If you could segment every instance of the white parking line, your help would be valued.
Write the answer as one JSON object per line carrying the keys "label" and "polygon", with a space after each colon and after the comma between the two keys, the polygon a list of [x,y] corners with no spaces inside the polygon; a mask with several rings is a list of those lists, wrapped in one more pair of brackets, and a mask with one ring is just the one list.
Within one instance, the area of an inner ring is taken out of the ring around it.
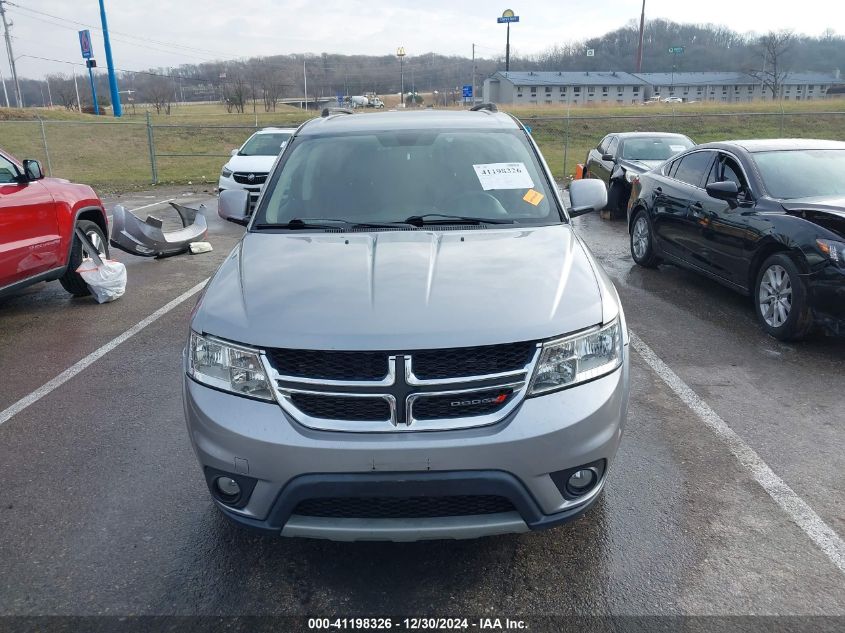
{"label": "white parking line", "polygon": [[829,527],[808,504],[791,489],[735,431],[705,402],[635,334],[630,332],[631,344],[651,368],[696,415],[703,422],[725,442],[733,455],[772,498],[841,571],[845,574],[845,543],[834,530]]}
{"label": "white parking line", "polygon": [[40,387],[11,405],[0,413],[0,426],[11,418],[53,391],[78,374],[106,354],[154,322],[203,289],[208,280],[207,278],[169,302],[147,317],[85,357]]}

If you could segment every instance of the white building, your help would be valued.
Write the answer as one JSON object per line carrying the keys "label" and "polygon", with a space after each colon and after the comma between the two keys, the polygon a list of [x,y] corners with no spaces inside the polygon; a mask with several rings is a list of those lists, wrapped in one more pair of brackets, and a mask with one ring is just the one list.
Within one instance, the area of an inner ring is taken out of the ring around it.
{"label": "white building", "polygon": [[[684,101],[739,102],[772,99],[772,93],[761,80],[741,72],[701,72],[641,73],[581,71],[539,72],[498,72],[484,80],[483,101],[504,104],[557,105],[565,104],[578,105],[594,103],[599,104],[626,105],[654,98],[681,97]],[[812,100],[825,98],[830,87],[844,84],[838,73],[793,72],[787,74],[781,86],[779,97],[785,100]]]}
{"label": "white building", "polygon": [[483,98],[485,102],[509,104],[542,104],[546,105],[602,103],[607,104],[628,104],[642,102],[646,84],[643,80],[629,73],[621,72],[503,72],[499,71],[485,80],[483,87]]}

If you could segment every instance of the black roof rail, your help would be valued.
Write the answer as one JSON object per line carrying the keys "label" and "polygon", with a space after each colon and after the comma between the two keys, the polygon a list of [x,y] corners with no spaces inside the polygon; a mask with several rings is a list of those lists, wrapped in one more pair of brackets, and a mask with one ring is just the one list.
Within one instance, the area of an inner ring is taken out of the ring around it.
{"label": "black roof rail", "polygon": [[321,113],[321,117],[325,118],[335,114],[353,114],[353,110],[346,108],[331,108],[325,107]]}
{"label": "black roof rail", "polygon": [[492,113],[498,112],[498,109],[495,103],[481,103],[470,108],[470,111],[484,111]]}

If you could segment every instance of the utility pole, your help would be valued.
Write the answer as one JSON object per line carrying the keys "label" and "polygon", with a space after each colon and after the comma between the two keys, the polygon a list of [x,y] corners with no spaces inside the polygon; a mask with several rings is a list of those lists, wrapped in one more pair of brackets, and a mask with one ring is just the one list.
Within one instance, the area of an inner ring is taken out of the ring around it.
{"label": "utility pole", "polygon": [[641,17],[639,35],[639,42],[637,55],[636,72],[638,73],[642,72],[643,47],[644,41],[644,27],[645,5],[645,0],[643,0]]}
{"label": "utility pole", "polygon": [[0,70],[0,82],[2,82],[3,87],[3,91],[5,99],[6,108],[10,108],[10,104],[7,90],[5,82],[5,79],[2,73],[2,70]]}
{"label": "utility pole", "polygon": [[306,61],[307,60],[303,59],[303,66],[304,88],[304,98],[305,98],[304,102],[305,110],[309,109],[308,108],[308,101],[307,82],[306,65]]}
{"label": "utility pole", "polygon": [[107,22],[104,4],[104,0],[99,0],[101,19],[108,72],[113,112],[114,117],[121,117],[122,111],[118,87],[113,61]]}
{"label": "utility pole", "polygon": [[400,63],[400,103],[399,108],[405,108],[404,93],[404,69],[403,65],[406,52],[404,48],[400,46],[397,50],[396,54],[399,59]]}
{"label": "utility pole", "polygon": [[472,45],[472,104],[474,105],[476,97],[476,72],[475,53],[476,45],[474,42]]}
{"label": "utility pole", "polygon": [[14,83],[18,109],[23,107],[20,85],[17,74],[9,29],[10,26],[6,19],[5,6],[5,0],[0,0],[0,17],[2,20],[4,31],[7,53]]}
{"label": "utility pole", "polygon": [[53,104],[49,82],[49,80],[45,75],[45,80],[47,88],[48,95],[49,107],[52,108]]}
{"label": "utility pole", "polygon": [[80,113],[82,112],[81,100],[80,99],[79,91],[75,69],[74,65],[72,69],[73,73],[74,84],[77,104],[77,108]]}

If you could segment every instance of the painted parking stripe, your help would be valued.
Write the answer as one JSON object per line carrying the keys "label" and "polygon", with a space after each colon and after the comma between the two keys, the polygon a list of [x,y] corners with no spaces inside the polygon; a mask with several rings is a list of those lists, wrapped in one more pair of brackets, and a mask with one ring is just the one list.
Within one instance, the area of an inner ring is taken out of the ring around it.
{"label": "painted parking stripe", "polygon": [[0,426],[14,416],[44,397],[84,370],[106,354],[144,329],[202,290],[209,279],[206,279],[169,302],[124,332],[85,357],[37,389],[0,412]]}
{"label": "painted parking stripe", "polygon": [[845,543],[834,530],[827,525],[811,507],[788,486],[739,435],[635,334],[630,332],[631,344],[650,367],[696,415],[703,422],[723,440],[733,455],[771,497],[809,537],[840,570],[845,574]]}

